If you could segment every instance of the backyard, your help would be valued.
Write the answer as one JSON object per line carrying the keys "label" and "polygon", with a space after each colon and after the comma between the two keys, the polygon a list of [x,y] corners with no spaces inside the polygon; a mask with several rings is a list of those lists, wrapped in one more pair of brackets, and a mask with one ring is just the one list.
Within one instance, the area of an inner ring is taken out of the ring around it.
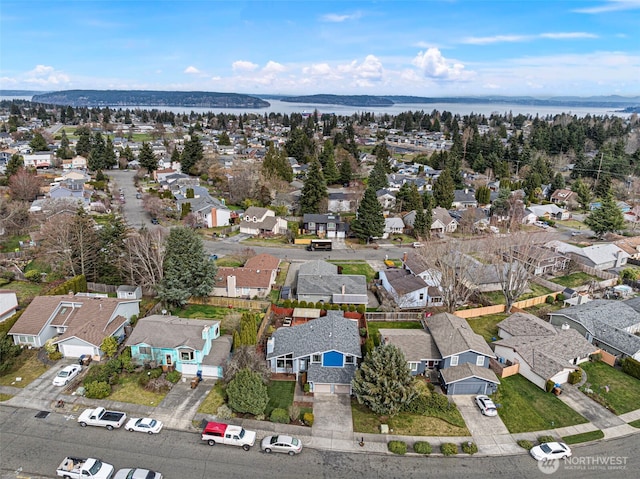
{"label": "backyard", "polygon": [[509,316],[509,314],[503,313],[498,314],[486,315],[473,318],[468,318],[467,321],[474,332],[480,335],[489,343],[490,343],[498,339],[498,331],[497,324]]}
{"label": "backyard", "polygon": [[379,335],[379,329],[422,329],[422,324],[418,321],[370,321],[367,323],[369,336],[375,340],[373,341],[378,341]]}
{"label": "backyard", "polygon": [[242,313],[249,311],[247,310],[236,308],[231,309],[227,307],[216,306],[195,304],[188,304],[183,308],[172,312],[177,316],[184,318],[203,319],[211,319],[220,321],[221,334],[232,334],[234,330],[238,327]]}
{"label": "backyard", "polygon": [[589,362],[579,365],[587,373],[587,381],[584,386],[592,390],[596,394],[603,398],[611,407],[613,412],[618,415],[629,412],[638,408],[640,393],[640,380],[633,377],[602,362]]}
{"label": "backyard", "polygon": [[563,427],[585,423],[588,421],[564,403],[554,395],[539,388],[521,375],[517,374],[502,379],[497,393],[493,394],[493,400],[498,406],[498,413],[510,433],[530,432]]}
{"label": "backyard", "polygon": [[583,272],[578,272],[555,278],[553,282],[562,286],[570,288],[573,288],[587,284],[592,280],[599,281],[599,278],[588,274]]}

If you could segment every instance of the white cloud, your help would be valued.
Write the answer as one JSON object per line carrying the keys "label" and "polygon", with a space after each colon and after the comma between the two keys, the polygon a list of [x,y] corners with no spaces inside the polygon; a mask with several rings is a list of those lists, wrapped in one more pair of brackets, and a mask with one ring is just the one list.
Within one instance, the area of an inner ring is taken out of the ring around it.
{"label": "white cloud", "polygon": [[601,5],[590,7],[575,9],[572,11],[577,13],[592,14],[596,14],[619,11],[638,9],[640,9],[640,0],[609,0],[609,1]]}
{"label": "white cloud", "polygon": [[280,73],[286,71],[286,67],[283,65],[277,62],[271,61],[269,61],[262,70],[263,73],[270,74],[275,74]]}
{"label": "white cloud", "polygon": [[320,76],[334,78],[339,78],[339,76],[335,74],[336,70],[326,63],[321,63],[319,64],[313,64],[310,66],[302,68],[302,74],[310,76]]}
{"label": "white cloud", "polygon": [[243,61],[239,60],[234,62],[233,61],[232,68],[234,72],[245,71],[253,71],[259,68],[259,65],[256,64],[248,61]]}
{"label": "white cloud", "polygon": [[354,74],[361,79],[365,79],[374,81],[378,81],[382,79],[384,69],[382,64],[380,60],[373,55],[368,55],[363,62],[355,67]]}
{"label": "white cloud", "polygon": [[577,39],[591,39],[598,38],[598,35],[586,32],[548,32],[532,35],[498,35],[483,37],[467,37],[462,39],[461,43],[475,45],[485,45],[497,43],[512,43],[532,41],[538,39],[564,40]]}
{"label": "white cloud", "polygon": [[494,35],[496,36],[480,37],[468,37],[463,39],[461,42],[465,44],[482,45],[497,43],[514,42],[519,42],[526,41],[529,37],[521,35]]}
{"label": "white cloud", "polygon": [[598,38],[598,35],[593,34],[585,32],[559,32],[557,33],[543,33],[539,35],[539,37],[549,39],[560,39],[558,40],[567,39],[582,39],[580,38],[593,39]]}
{"label": "white cloud", "polygon": [[333,23],[340,23],[351,20],[356,20],[362,17],[361,12],[356,12],[352,14],[341,14],[343,15],[332,13],[326,14],[321,17],[322,21]]}
{"label": "white cloud", "polygon": [[469,78],[474,73],[464,71],[464,65],[460,63],[454,62],[445,58],[437,48],[430,48],[423,52],[419,52],[417,56],[413,59],[412,63],[421,70],[424,77],[441,80],[464,80]]}
{"label": "white cloud", "polygon": [[36,84],[42,86],[51,86],[70,83],[70,77],[64,73],[57,71],[51,66],[37,65],[34,69],[26,73],[24,82],[31,84]]}
{"label": "white cloud", "polygon": [[198,74],[201,72],[196,67],[192,66],[188,66],[184,71],[184,73],[189,74]]}

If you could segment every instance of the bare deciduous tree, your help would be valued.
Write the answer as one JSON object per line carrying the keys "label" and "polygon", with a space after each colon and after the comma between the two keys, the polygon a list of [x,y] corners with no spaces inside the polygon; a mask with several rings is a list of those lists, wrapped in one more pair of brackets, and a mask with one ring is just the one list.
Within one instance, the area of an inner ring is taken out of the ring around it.
{"label": "bare deciduous tree", "polygon": [[257,351],[255,346],[242,346],[235,350],[232,357],[227,362],[224,368],[224,381],[228,384],[240,370],[247,368],[254,372],[259,373],[265,385],[268,382],[270,373],[263,356]]}
{"label": "bare deciduous tree", "polygon": [[30,226],[29,203],[18,201],[9,201],[0,195],[0,230],[4,230],[6,234],[10,235],[21,234]]}
{"label": "bare deciduous tree", "polygon": [[125,259],[123,267],[132,284],[137,284],[145,288],[153,288],[163,279],[163,266],[165,254],[165,241],[166,233],[160,228],[156,228],[152,230],[142,229],[131,234],[125,241],[126,248]]}
{"label": "bare deciduous tree", "polygon": [[10,177],[9,182],[9,186],[11,197],[16,200],[25,201],[31,201],[35,199],[39,193],[42,182],[40,177],[33,171],[20,168],[15,174]]}

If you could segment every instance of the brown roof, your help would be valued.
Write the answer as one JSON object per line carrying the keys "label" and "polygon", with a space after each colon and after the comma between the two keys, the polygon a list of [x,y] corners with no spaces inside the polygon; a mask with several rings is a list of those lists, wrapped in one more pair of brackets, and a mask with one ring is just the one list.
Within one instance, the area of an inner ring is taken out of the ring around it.
{"label": "brown roof", "polygon": [[614,244],[631,256],[636,255],[640,252],[640,236],[635,236],[633,237],[627,237],[618,240],[614,242]]}
{"label": "brown roof", "polygon": [[257,288],[268,288],[271,283],[271,276],[272,270],[264,269],[257,269],[242,267],[238,268],[222,267],[217,270],[214,287],[223,288],[227,288],[227,278],[230,276],[236,276],[236,287]]}
{"label": "brown roof", "polygon": [[111,335],[127,320],[122,316],[114,316],[117,306],[121,303],[133,301],[113,298],[82,297],[64,295],[35,297],[8,333],[17,334],[37,335],[47,326],[66,326],[66,331],[56,338],[56,343],[72,337],[76,337],[97,346],[101,344],[104,338]]}
{"label": "brown roof", "polygon": [[274,256],[268,254],[262,253],[264,254],[259,254],[247,260],[244,266],[246,268],[254,269],[259,270],[272,270],[277,269],[280,261],[280,259]]}

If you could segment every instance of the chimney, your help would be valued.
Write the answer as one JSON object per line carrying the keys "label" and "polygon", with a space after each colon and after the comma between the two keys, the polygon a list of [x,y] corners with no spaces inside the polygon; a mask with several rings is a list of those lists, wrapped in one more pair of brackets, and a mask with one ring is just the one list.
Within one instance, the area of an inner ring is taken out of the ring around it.
{"label": "chimney", "polygon": [[408,257],[408,253],[406,252],[404,252],[403,255],[403,262],[406,262]]}
{"label": "chimney", "polygon": [[468,188],[465,188],[464,193],[465,191],[465,195],[469,193],[469,192]]}
{"label": "chimney", "polygon": [[346,287],[344,283],[342,286],[342,295],[345,295],[346,293]]}

